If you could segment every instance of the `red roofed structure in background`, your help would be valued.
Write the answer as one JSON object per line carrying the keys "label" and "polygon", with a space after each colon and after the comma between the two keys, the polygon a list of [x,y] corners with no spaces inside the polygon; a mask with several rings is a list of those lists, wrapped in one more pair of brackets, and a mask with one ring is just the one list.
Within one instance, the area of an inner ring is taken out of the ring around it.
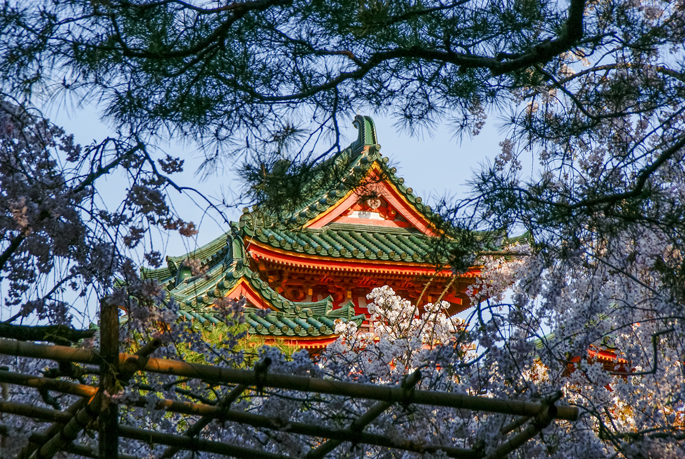
{"label": "red roofed structure in background", "polygon": [[[312,187],[306,203],[285,215],[275,216],[258,208],[246,209],[237,223],[233,223],[229,232],[203,247],[179,257],[167,257],[167,265],[164,269],[143,271],[146,277],[158,279],[181,305],[181,311],[188,319],[210,325],[217,322],[212,307],[217,298],[245,298],[248,304],[246,319],[250,326],[249,333],[271,339],[281,339],[300,348],[322,348],[336,339],[335,320],[352,321],[364,328],[367,311],[366,295],[375,287],[387,285],[403,297],[421,305],[442,298],[451,304],[450,314],[458,313],[470,306],[465,290],[481,272],[479,266],[455,277],[445,258],[436,257],[431,245],[439,235],[433,223],[437,219],[430,208],[421,201],[388,164],[388,158],[381,155],[374,124],[370,117],[358,116],[353,120],[359,136],[350,146],[328,161],[325,166],[342,169],[337,175],[343,179],[329,186]],[[188,258],[201,262],[203,275],[194,276],[185,262]]]}

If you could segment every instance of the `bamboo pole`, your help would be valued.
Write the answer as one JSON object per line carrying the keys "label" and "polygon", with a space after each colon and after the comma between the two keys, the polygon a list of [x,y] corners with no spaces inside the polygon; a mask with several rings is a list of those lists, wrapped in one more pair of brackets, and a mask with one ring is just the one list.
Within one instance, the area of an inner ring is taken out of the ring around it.
{"label": "bamboo pole", "polygon": [[[138,362],[142,371],[196,378],[217,383],[256,385],[307,392],[312,392],[382,401],[440,406],[522,416],[537,416],[543,406],[539,403],[498,399],[443,392],[414,390],[409,400],[405,398],[404,393],[400,387],[379,386],[278,374],[268,374],[262,379],[255,377],[254,372],[247,370],[238,370],[157,358],[140,359],[134,355],[120,354],[120,361],[134,365]],[[99,357],[95,352],[81,349],[76,352],[71,348],[60,346],[49,346],[0,340],[0,353],[17,356],[42,358],[51,360],[90,363],[97,361]],[[555,419],[574,421],[578,418],[579,410],[574,407],[561,406],[556,409]]]}
{"label": "bamboo pole", "polygon": [[[393,402],[378,402],[365,413],[357,419],[356,418],[346,430],[350,431],[351,436],[348,440],[355,441],[358,434],[362,432],[364,428],[394,404]],[[344,442],[339,439],[330,439],[315,449],[310,451],[307,455],[307,459],[320,459]],[[421,377],[421,372],[417,370],[410,375],[405,376],[401,386],[407,393],[407,398],[410,392],[419,381]]]}
{"label": "bamboo pole", "polygon": [[[50,459],[58,452],[64,449],[76,439],[81,430],[88,426],[88,424],[99,416],[102,405],[104,391],[98,390],[83,409],[80,409],[67,424],[46,442],[32,453],[29,459]],[[143,353],[152,353],[162,342],[158,339],[154,339],[155,345],[145,346],[132,356],[135,360],[130,361],[130,359],[121,366],[120,381],[125,382],[137,371],[141,369],[140,365],[144,365],[148,357]]]}
{"label": "bamboo pole", "polygon": [[[354,432],[349,429],[335,429],[295,422],[288,422],[284,425],[280,425],[274,418],[240,411],[234,411],[218,406],[212,406],[172,400],[162,399],[156,403],[155,409],[186,415],[199,416],[210,421],[214,419],[245,424],[255,427],[282,431],[296,434],[344,441],[348,441],[353,438],[360,443],[421,453],[427,452],[432,453],[442,450],[450,457],[465,459],[470,459],[479,457],[473,450],[437,445],[426,445],[413,442],[392,440],[381,435],[361,432]],[[126,403],[132,406],[145,407],[148,402],[146,398],[141,396],[136,400],[130,400]],[[231,393],[235,392],[240,388],[236,387]],[[81,385],[63,382],[65,384]]]}
{"label": "bamboo pole", "polygon": [[72,442],[76,439],[81,430],[88,426],[91,421],[99,415],[101,393],[98,392],[88,404],[84,408],[79,410],[62,429],[40,447],[33,452],[29,459],[50,459],[58,452],[66,448]]}
{"label": "bamboo pole", "polygon": [[[80,444],[72,444],[67,446],[65,451],[74,454],[86,457],[97,459],[99,458],[98,451],[89,446]],[[43,433],[32,433],[29,438],[30,442],[39,444],[48,440],[48,436]],[[8,425],[0,424],[0,434],[6,435],[13,430]],[[139,457],[126,454],[119,454],[119,459],[139,459]]]}
{"label": "bamboo pole", "polygon": [[[94,387],[47,378],[33,376],[5,371],[0,371],[0,382],[53,391],[79,396],[84,398],[71,405],[68,409],[60,413],[67,415],[71,417],[80,409],[94,396],[97,391]],[[53,424],[43,433],[47,438],[39,442],[30,439],[29,444],[23,448],[18,457],[22,459],[28,458],[38,447],[61,430],[66,421],[54,421],[58,424]],[[16,413],[22,415],[26,416],[28,414]]]}
{"label": "bamboo pole", "polygon": [[[72,443],[66,447],[64,451],[77,455],[91,458],[95,459],[99,459],[99,452],[94,448],[90,447],[86,445]],[[140,459],[140,457],[132,455],[119,453],[118,455],[118,459]]]}
{"label": "bamboo pole", "polygon": [[[218,401],[216,407],[220,409],[225,410],[246,390],[248,389],[248,385],[238,384],[227,394]],[[195,437],[215,418],[214,416],[204,415],[183,434],[186,436],[191,437]],[[254,371],[258,374],[265,374],[272,361],[268,358],[260,361],[255,365]],[[160,457],[162,459],[168,459],[172,457],[181,450],[180,448],[173,446],[169,446]]]}
{"label": "bamboo pole", "polygon": [[[182,449],[193,451],[200,451],[209,452],[226,455],[231,457],[249,459],[292,459],[292,457],[236,446],[230,445],[224,443],[163,433],[124,426],[120,426],[120,436],[123,438],[128,438],[154,444],[161,444],[173,446],[177,446]],[[456,458],[471,459],[479,459],[481,456],[472,450],[460,450],[457,448],[443,447],[423,448],[417,447],[414,451],[422,453],[427,452],[432,453],[442,450],[446,452],[448,456]],[[457,450],[467,452],[467,454],[455,454],[450,450]],[[391,443],[390,439],[384,439],[389,443]],[[387,447],[396,448],[397,446],[389,446]],[[365,436],[370,434],[362,434]]]}
{"label": "bamboo pole", "polygon": [[[501,428],[500,434],[505,435],[520,427],[530,420],[534,418],[533,416],[525,416],[516,419],[507,425]],[[554,404],[563,397],[563,391],[556,391],[542,401],[542,405],[543,409]]]}
{"label": "bamboo pole", "polygon": [[92,350],[81,348],[75,348],[64,346],[52,345],[45,345],[6,339],[0,339],[0,353],[7,355],[43,359],[66,362],[96,364],[100,364],[100,357],[98,353]]}
{"label": "bamboo pole", "polygon": [[104,300],[100,302],[100,354],[102,358],[100,365],[100,382],[99,389],[101,406],[99,410],[98,425],[99,459],[117,459],[119,442],[118,433],[118,405],[111,402],[111,395],[115,395],[117,384],[117,379],[119,372],[118,366],[119,346],[119,328],[118,307],[108,301]]}
{"label": "bamboo pole", "polygon": [[31,375],[17,373],[13,373],[8,371],[0,371],[0,383],[6,383],[42,389],[84,397],[89,399],[97,393],[97,389],[91,386],[78,384],[49,378],[39,377]]}
{"label": "bamboo pole", "polygon": [[533,418],[529,416],[524,416],[518,418],[502,428],[500,431],[500,434],[505,435],[509,433],[529,421],[529,420]]}
{"label": "bamboo pole", "polygon": [[148,443],[175,446],[185,450],[209,452],[224,455],[241,459],[292,459],[291,457],[252,449],[244,447],[231,445],[219,442],[164,433],[148,430],[134,428],[122,425],[119,432],[121,437],[133,439]]}
{"label": "bamboo pole", "polygon": [[[448,407],[523,416],[533,416],[540,412],[541,405],[537,403],[507,400],[432,391],[415,390],[407,400],[401,388],[344,382],[297,376],[274,374],[266,375],[263,381],[258,381],[250,371],[221,368],[164,359],[150,359],[142,370],[158,373],[198,378],[219,383],[244,384],[253,386],[262,383],[264,387],[272,387],[307,392],[313,392],[391,402],[412,403]],[[578,409],[573,407],[558,407],[556,419],[576,420],[578,416]]]}
{"label": "bamboo pole", "polygon": [[548,426],[554,419],[556,408],[554,404],[556,400],[560,399],[562,395],[561,390],[543,402],[541,413],[533,418],[532,422],[521,432],[501,445],[490,455],[485,459],[503,459],[511,452],[518,448],[537,435],[542,430]]}
{"label": "bamboo pole", "polygon": [[10,414],[27,417],[47,422],[53,422],[65,424],[71,419],[73,415],[67,412],[44,408],[38,406],[12,402],[0,401],[0,412]]}
{"label": "bamboo pole", "polygon": [[548,408],[540,415],[520,433],[511,439],[499,446],[494,453],[487,457],[487,459],[503,459],[511,452],[518,448],[537,435],[542,430],[550,424],[554,418],[554,404]]}
{"label": "bamboo pole", "polygon": [[[29,439],[28,443],[21,451],[18,456],[18,459],[27,459],[38,447],[46,442],[50,438],[61,431],[64,425],[60,423],[54,423],[41,434],[45,437],[41,440],[34,440],[32,435]],[[73,416],[83,407],[87,404],[87,399],[83,398],[77,401],[68,407],[65,411],[66,412]]]}

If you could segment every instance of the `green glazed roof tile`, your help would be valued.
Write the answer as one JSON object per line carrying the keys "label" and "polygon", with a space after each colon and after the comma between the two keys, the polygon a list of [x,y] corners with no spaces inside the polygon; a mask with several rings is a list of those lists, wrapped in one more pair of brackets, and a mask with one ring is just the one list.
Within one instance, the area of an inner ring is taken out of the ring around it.
{"label": "green glazed roof tile", "polygon": [[207,319],[206,319],[200,315],[192,311],[186,311],[191,317],[197,320],[202,324],[204,325],[207,321]]}
{"label": "green glazed roof tile", "polygon": [[332,223],[321,229],[332,230],[330,231],[341,230],[348,231],[355,230],[360,232],[373,233],[380,232],[384,234],[422,234],[419,230],[412,228],[391,227],[379,226],[371,226],[358,224],[342,223]]}
{"label": "green glazed roof tile", "polygon": [[[412,262],[423,261],[425,254],[431,251],[430,239],[426,236],[410,232],[398,232],[386,233],[361,231],[357,228],[338,227],[334,229],[307,229],[299,231],[291,231],[282,229],[260,228],[260,232],[267,237],[262,238],[262,244],[276,248],[281,248],[275,241],[288,238],[297,240],[303,249],[296,251],[316,255],[337,258],[351,258],[374,260],[388,260]],[[251,230],[247,229],[243,232],[248,240]]]}
{"label": "green glazed roof tile", "polygon": [[397,255],[405,251],[406,250],[393,241],[392,242],[391,238],[386,236],[387,235],[379,234],[378,237],[379,241],[383,243],[386,247],[390,248],[390,252],[388,253],[393,252]]}
{"label": "green glazed roof tile", "polygon": [[301,327],[296,323],[289,318],[282,316],[281,315],[280,320],[287,325],[292,330],[296,333],[298,333],[301,331]]}
{"label": "green glazed roof tile", "polygon": [[401,237],[403,238],[398,237],[394,234],[386,234],[382,237],[387,240],[388,240],[399,254],[404,253],[412,252],[412,248],[406,243],[406,237]]}
{"label": "green glazed roof tile", "polygon": [[[353,321],[359,326],[365,319],[364,315],[355,316],[353,304],[349,303],[335,310],[332,309],[331,297],[315,302],[296,303],[284,298],[259,278],[257,273],[253,272],[248,268],[231,265],[222,270],[210,270],[207,278],[197,279],[189,286],[181,285],[182,292],[170,292],[177,300],[181,306],[180,314],[188,320],[196,320],[204,326],[209,326],[220,322],[211,304],[217,293],[221,294],[228,289],[216,291],[218,285],[235,284],[240,278],[244,279],[267,300],[271,301],[278,310],[268,311],[246,308],[245,314],[246,322],[250,326],[249,333],[264,336],[335,337],[335,320],[340,318],[344,322]],[[185,299],[178,294],[183,292]],[[225,280],[231,278],[231,283]]]}
{"label": "green glazed roof tile", "polygon": [[309,323],[313,326],[321,333],[324,333],[327,327],[313,317],[307,317],[306,320]]}
{"label": "green glazed roof tile", "polygon": [[222,323],[212,315],[205,313],[201,315],[203,317],[212,323],[216,325]]}
{"label": "green glazed roof tile", "polygon": [[310,334],[314,334],[315,330],[313,326],[306,321],[301,318],[297,317],[293,318],[294,322],[301,326],[303,330]]}
{"label": "green glazed roof tile", "polygon": [[167,256],[167,262],[173,263],[177,268],[180,263],[189,258],[199,259],[203,263],[209,261],[213,258],[217,258],[226,255],[227,244],[226,243],[227,237],[230,237],[230,233],[225,233],[212,241],[182,256]]}
{"label": "green glazed roof tile", "polygon": [[324,316],[320,317],[319,316],[319,320],[324,324],[330,328],[334,330],[335,329],[335,325],[334,321]]}
{"label": "green glazed roof tile", "polygon": [[285,333],[288,328],[288,327],[285,323],[281,322],[277,316],[273,314],[269,314],[265,316],[265,320],[266,320],[275,326],[280,330]]}
{"label": "green glazed roof tile", "polygon": [[166,267],[159,269],[153,269],[142,267],[140,270],[142,277],[146,279],[156,279],[160,281],[164,281],[173,275],[170,268]]}
{"label": "green glazed roof tile", "polygon": [[255,330],[262,327],[263,326],[253,320],[249,317],[246,317],[245,320],[248,325],[250,325],[252,331],[253,328]]}

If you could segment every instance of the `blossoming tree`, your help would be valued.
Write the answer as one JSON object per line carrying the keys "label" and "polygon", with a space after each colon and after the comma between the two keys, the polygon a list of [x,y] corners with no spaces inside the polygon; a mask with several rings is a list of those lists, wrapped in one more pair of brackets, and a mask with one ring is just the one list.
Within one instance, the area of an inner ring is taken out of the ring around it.
{"label": "blossoming tree", "polygon": [[[424,373],[418,387],[518,400],[552,400],[563,390],[564,400],[582,409],[578,423],[554,423],[514,453],[527,457],[683,457],[683,446],[685,223],[683,32],[685,28],[683,1],[571,1],[567,10],[552,1],[340,2],[254,1],[200,6],[186,2],[7,2],[0,15],[0,69],[6,90],[20,98],[51,88],[97,94],[123,131],[153,136],[166,126],[219,142],[240,139],[229,152],[255,152],[245,171],[255,200],[267,201],[338,149],[339,119],[361,100],[371,109],[386,111],[391,100],[398,117],[412,127],[456,116],[457,130],[475,133],[483,126],[488,107],[512,106],[510,137],[502,142],[502,154],[474,180],[474,196],[443,209],[465,233],[472,229],[529,231],[532,246],[483,261],[486,274],[470,291],[476,305],[464,323],[442,316],[439,304],[419,313],[386,289],[374,293],[376,336],[358,336],[350,330],[315,363],[303,352],[288,358],[273,350],[264,351],[271,362],[268,371],[323,376],[340,380],[394,383],[414,368]],[[0,112],[0,268],[5,305],[13,309],[0,328],[2,336],[67,344],[98,335],[68,327],[84,308],[105,299],[125,308],[128,317],[119,338],[138,351],[160,331],[165,342],[160,355],[195,358],[226,367],[244,365],[231,329],[212,345],[178,319],[177,306],[166,300],[159,285],[138,279],[132,253],[154,226],[192,234],[195,229],[172,213],[164,192],[176,184],[168,177],[182,166],[177,158],[153,158],[139,136],[111,139],[81,150],[61,131],[19,105],[3,100]],[[202,438],[225,439],[267,454],[311,455],[321,445],[287,431],[287,425],[304,420],[330,426],[349,425],[369,403],[267,389],[236,394],[233,407],[243,413],[261,415],[284,427],[276,432],[237,424],[202,423]],[[328,454],[375,455],[420,454],[427,441],[466,448],[478,455],[494,455],[505,431],[520,429],[503,415],[395,406],[368,426],[371,432],[414,442],[410,452],[346,444]],[[224,400],[235,388],[165,375],[132,380],[119,396],[121,422],[179,433],[198,417],[157,410],[159,397],[187,402]],[[74,397],[12,385],[3,391],[4,402],[33,406],[35,419],[63,420],[54,408],[78,411]],[[10,370],[64,381],[94,382],[97,368],[2,357]],[[40,429],[33,419],[4,413],[4,456],[20,450],[33,455],[44,436],[25,447],[21,441]],[[294,122],[303,113],[319,122],[310,137],[331,131],[333,146],[322,154],[306,156],[306,148],[280,148],[301,133]],[[117,169],[130,181],[120,205],[109,209],[98,199],[101,179]],[[122,445],[121,454],[171,456],[175,451],[132,440]],[[478,240],[455,255],[455,269],[476,257]],[[218,305],[239,326],[239,303]],[[142,408],[125,405],[138,394],[148,400]],[[75,434],[88,447],[92,425]],[[146,262],[158,264],[161,256],[147,246]],[[522,175],[528,156],[533,157],[532,175]],[[37,320],[49,321],[55,328],[35,328]],[[287,198],[297,198],[300,188],[291,186]]]}

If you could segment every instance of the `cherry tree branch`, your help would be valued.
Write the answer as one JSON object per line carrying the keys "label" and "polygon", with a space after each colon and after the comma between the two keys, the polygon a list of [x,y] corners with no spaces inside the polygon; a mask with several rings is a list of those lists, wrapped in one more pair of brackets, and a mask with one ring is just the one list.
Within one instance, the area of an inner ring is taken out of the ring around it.
{"label": "cherry tree branch", "polygon": [[670,333],[676,331],[672,327],[671,329],[665,330],[652,334],[651,337],[653,352],[653,365],[651,370],[644,371],[640,372],[632,372],[610,371],[609,373],[613,375],[628,376],[637,376],[651,374],[655,374],[658,368],[658,348],[659,336]]}
{"label": "cherry tree branch", "polygon": [[603,204],[613,203],[619,201],[638,197],[642,192],[649,178],[654,173],[669,160],[675,156],[685,145],[685,136],[681,136],[672,146],[662,152],[655,161],[645,167],[637,174],[635,186],[629,191],[592,198],[583,199],[571,204],[560,202],[551,201],[534,196],[529,190],[517,187],[512,190],[524,194],[531,201],[541,204],[559,207],[571,210]]}

